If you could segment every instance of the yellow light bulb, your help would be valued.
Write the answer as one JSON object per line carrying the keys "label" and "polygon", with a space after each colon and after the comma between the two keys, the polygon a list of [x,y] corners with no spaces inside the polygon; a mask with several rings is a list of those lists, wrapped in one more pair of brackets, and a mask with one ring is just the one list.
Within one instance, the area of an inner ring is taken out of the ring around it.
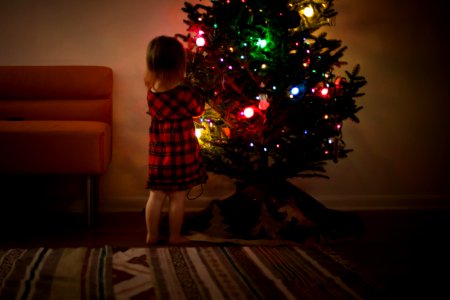
{"label": "yellow light bulb", "polygon": [[195,129],[195,134],[197,138],[200,138],[202,134],[202,129],[198,128]]}
{"label": "yellow light bulb", "polygon": [[301,11],[303,15],[304,15],[309,18],[313,16],[314,14],[314,9],[310,6],[305,7],[302,11]]}

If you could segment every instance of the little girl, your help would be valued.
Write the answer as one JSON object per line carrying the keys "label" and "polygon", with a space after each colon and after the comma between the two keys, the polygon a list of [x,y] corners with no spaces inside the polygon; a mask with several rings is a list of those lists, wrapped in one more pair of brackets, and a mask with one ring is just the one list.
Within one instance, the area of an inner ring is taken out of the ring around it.
{"label": "little girl", "polygon": [[147,65],[148,71],[145,77],[145,83],[148,89],[147,99],[151,121],[149,132],[149,164],[147,186],[150,191],[145,210],[147,233],[146,244],[153,244],[159,241],[159,227],[161,211],[165,199],[169,198],[169,243],[177,244],[190,241],[180,234],[184,217],[185,198],[187,190],[197,185],[205,183],[207,179],[207,174],[203,165],[200,153],[200,147],[196,137],[193,118],[201,115],[204,111],[204,101],[187,86],[183,84],[185,78],[186,56],[184,47],[175,37],[160,36],[153,39],[149,44],[147,50]]}

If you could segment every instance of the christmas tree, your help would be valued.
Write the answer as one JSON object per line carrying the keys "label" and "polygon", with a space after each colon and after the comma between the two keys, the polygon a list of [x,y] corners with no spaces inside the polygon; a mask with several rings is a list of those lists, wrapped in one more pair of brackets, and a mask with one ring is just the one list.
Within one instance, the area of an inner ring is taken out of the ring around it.
{"label": "christmas tree", "polygon": [[326,31],[319,29],[332,25],[337,14],[332,0],[210,0],[209,5],[185,3],[183,10],[186,14],[187,34],[179,34],[186,44],[188,51],[187,81],[208,99],[206,113],[195,123],[207,170],[237,179],[237,191],[233,196],[217,202],[223,221],[232,235],[244,238],[288,239],[303,242],[312,237],[317,240],[340,240],[359,235],[363,230],[359,219],[355,216],[327,209],[313,198],[288,182],[288,178],[312,176],[327,177],[325,168],[328,161],[337,161],[348,154],[342,133],[344,120],[360,121],[356,115],[361,108],[356,102],[356,98],[363,96],[360,90],[366,83],[365,77],[359,75],[359,65],[354,66],[351,72],[339,70],[345,63],[342,59],[345,49],[340,40],[327,38]]}
{"label": "christmas tree", "polygon": [[210,5],[185,3],[183,10],[187,15],[188,34],[180,35],[188,47],[188,61],[187,80],[207,98],[207,109],[196,125],[207,167],[211,171],[249,182],[260,182],[306,176],[326,176],[325,164],[330,160],[336,162],[350,151],[345,145],[342,133],[344,120],[360,121],[356,115],[361,108],[354,99],[361,96],[360,88],[366,84],[365,78],[359,75],[359,64],[351,72],[347,71],[338,74],[339,68],[346,63],[341,60],[346,47],[342,46],[340,40],[328,39],[325,31],[316,34],[321,27],[332,25],[336,15],[332,0],[210,0]]}

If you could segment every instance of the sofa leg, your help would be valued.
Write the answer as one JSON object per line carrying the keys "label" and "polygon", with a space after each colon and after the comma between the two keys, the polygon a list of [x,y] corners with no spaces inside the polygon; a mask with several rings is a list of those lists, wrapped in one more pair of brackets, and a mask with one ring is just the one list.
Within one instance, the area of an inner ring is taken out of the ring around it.
{"label": "sofa leg", "polygon": [[87,175],[86,182],[86,201],[85,205],[86,221],[86,225],[91,228],[94,224],[96,220],[95,219],[98,191],[98,179],[96,176],[92,175]]}

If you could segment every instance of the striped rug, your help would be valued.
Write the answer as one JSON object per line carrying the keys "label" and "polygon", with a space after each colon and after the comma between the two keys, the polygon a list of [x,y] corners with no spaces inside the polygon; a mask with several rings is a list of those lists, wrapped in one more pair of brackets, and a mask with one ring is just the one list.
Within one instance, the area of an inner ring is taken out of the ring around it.
{"label": "striped rug", "polygon": [[170,299],[277,299],[383,299],[375,285],[366,280],[364,276],[350,269],[333,255],[317,247],[303,246],[224,246],[184,247],[166,246],[143,248],[120,248],[105,246],[98,248],[64,248],[0,249],[0,299]]}
{"label": "striped rug", "polygon": [[162,247],[119,249],[113,250],[113,278],[115,299],[258,299],[381,299],[378,289],[360,274],[347,268],[340,260],[316,247],[292,246],[269,247],[265,246],[225,246],[221,247]]}
{"label": "striped rug", "polygon": [[112,285],[112,258],[111,247],[106,246],[98,248],[60,248],[4,249],[0,249],[0,299],[98,299],[114,299]]}

